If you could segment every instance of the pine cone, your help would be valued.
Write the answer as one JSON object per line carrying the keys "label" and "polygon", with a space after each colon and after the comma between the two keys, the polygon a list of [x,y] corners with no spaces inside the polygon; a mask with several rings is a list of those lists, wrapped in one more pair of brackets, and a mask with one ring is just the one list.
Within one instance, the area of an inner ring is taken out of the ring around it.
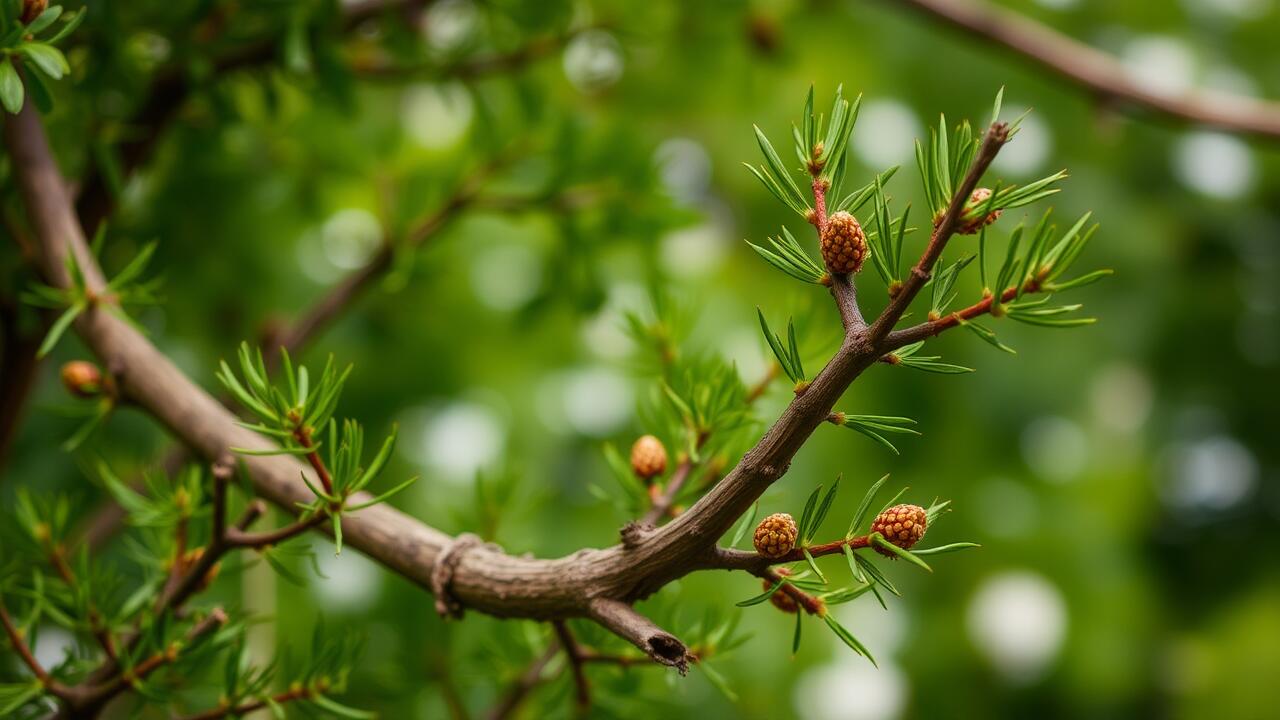
{"label": "pine cone", "polygon": [[786,513],[775,513],[763,519],[756,528],[753,541],[755,549],[762,555],[769,558],[779,558],[791,551],[795,544],[798,532],[797,526],[792,516]]}
{"label": "pine cone", "polygon": [[667,452],[661,441],[653,435],[644,435],[637,439],[631,449],[631,466],[637,476],[647,481],[665,472],[668,460]]}
{"label": "pine cone", "polygon": [[64,364],[61,369],[61,379],[68,392],[79,398],[90,398],[99,395],[102,391],[102,373],[95,364],[85,361],[72,361]]}
{"label": "pine cone", "polygon": [[[795,600],[781,588],[769,597],[770,602],[778,609],[786,613],[795,614],[798,610],[798,606]],[[775,572],[779,575],[784,577],[792,575],[791,571],[786,568],[776,568]],[[767,591],[773,587],[774,583],[767,579],[763,580],[763,590]]]}
{"label": "pine cone", "polygon": [[858,273],[869,254],[869,250],[863,230],[854,216],[847,212],[841,211],[833,214],[827,219],[826,227],[820,238],[820,251],[827,269],[834,274]]}
{"label": "pine cone", "polygon": [[[962,220],[960,226],[956,229],[955,233],[969,235],[978,233],[982,228],[995,222],[1001,216],[1002,210],[996,210],[982,217],[966,222]],[[966,212],[973,209],[977,208],[988,201],[992,194],[991,190],[987,188],[976,188],[972,193],[966,207]]]}
{"label": "pine cone", "polygon": [[24,25],[29,25],[44,12],[47,7],[47,0],[24,0],[21,21]]}
{"label": "pine cone", "polygon": [[[901,549],[910,549],[925,535],[927,523],[927,514],[924,508],[909,504],[900,504],[887,509],[874,518],[871,528],[872,533],[879,533],[888,541]],[[887,557],[896,558],[897,556],[885,549],[877,547],[876,551]]]}

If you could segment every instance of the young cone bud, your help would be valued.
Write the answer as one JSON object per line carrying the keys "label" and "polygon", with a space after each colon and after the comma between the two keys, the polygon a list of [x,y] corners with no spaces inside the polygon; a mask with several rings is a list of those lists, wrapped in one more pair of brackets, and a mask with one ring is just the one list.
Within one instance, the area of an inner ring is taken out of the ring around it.
{"label": "young cone bud", "polygon": [[756,528],[753,541],[755,549],[762,555],[769,558],[777,558],[785,555],[792,550],[796,542],[798,531],[797,525],[792,516],[786,513],[775,513],[763,519]]}
{"label": "young cone bud", "polygon": [[[998,219],[1002,212],[1001,210],[996,210],[983,216],[966,222],[962,220],[956,230],[956,234],[976,234],[984,227],[993,223]],[[987,188],[976,188],[972,193],[966,207],[966,212],[976,209],[988,201],[992,194],[991,190]]]}
{"label": "young cone bud", "polygon": [[24,0],[21,21],[24,25],[29,25],[44,12],[47,7],[47,0]]}
{"label": "young cone bud", "polygon": [[[197,592],[204,592],[219,575],[221,563],[219,562],[212,565],[200,582],[197,588]],[[187,552],[183,557],[183,566],[189,570],[202,558],[204,552],[204,548],[196,548]]]}
{"label": "young cone bud", "polygon": [[[917,505],[899,504],[885,510],[874,519],[871,528],[872,533],[880,533],[887,541],[900,548],[909,550],[925,535],[927,523],[927,515],[925,509]],[[890,551],[877,547],[877,552],[891,558],[898,557]]]}
{"label": "young cone bud", "polygon": [[833,214],[827,220],[826,227],[820,238],[820,251],[827,269],[834,274],[857,273],[861,268],[869,253],[869,249],[863,230],[854,216],[844,210]]}
{"label": "young cone bud", "polygon": [[[778,609],[786,613],[795,614],[798,610],[798,606],[795,600],[781,588],[769,597],[771,604]],[[774,570],[777,574],[784,577],[792,575],[790,570],[781,567]],[[763,582],[763,590],[767,591],[773,587],[774,583],[766,579]]]}
{"label": "young cone bud", "polygon": [[639,477],[647,481],[665,472],[668,460],[667,452],[661,441],[653,435],[644,435],[637,439],[632,447],[630,459],[633,472]]}
{"label": "young cone bud", "polygon": [[74,396],[82,398],[90,398],[99,395],[102,391],[102,374],[96,365],[86,361],[72,361],[63,365],[61,369],[61,378],[65,388]]}

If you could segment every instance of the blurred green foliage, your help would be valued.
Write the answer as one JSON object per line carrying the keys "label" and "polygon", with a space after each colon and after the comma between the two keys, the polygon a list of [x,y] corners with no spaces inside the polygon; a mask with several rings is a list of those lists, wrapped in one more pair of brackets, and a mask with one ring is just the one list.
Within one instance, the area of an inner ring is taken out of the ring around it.
{"label": "blurred green foliage", "polygon": [[[1089,211],[1104,225],[1088,251],[1092,266],[1115,267],[1116,277],[1075,294],[1099,324],[1061,332],[998,322],[1009,356],[958,332],[929,343],[928,351],[978,372],[946,376],[875,367],[849,391],[860,412],[912,416],[923,435],[899,440],[900,457],[848,432],[822,428],[761,503],[761,512],[798,511],[811,488],[843,472],[847,488],[832,513],[849,516],[865,488],[887,471],[915,503],[951,497],[955,509],[929,535],[935,544],[973,538],[984,546],[937,563],[932,576],[895,566],[891,577],[905,592],[884,611],[868,596],[841,607],[837,616],[877,654],[878,671],[821,632],[790,657],[791,622],[765,604],[738,611],[732,603],[758,593],[759,581],[739,572],[690,575],[644,605],[678,634],[710,612],[738,614],[750,641],[714,664],[738,697],[730,701],[701,675],[592,666],[599,716],[877,718],[910,717],[1265,717],[1274,713],[1273,683],[1280,678],[1280,535],[1276,404],[1280,396],[1280,156],[1273,145],[1128,117],[998,51],[880,2],[663,2],[644,0],[436,2],[417,28],[392,18],[359,27],[338,44],[330,3],[92,3],[77,36],[64,43],[72,73],[51,87],[56,109],[46,118],[69,178],[96,166],[120,192],[102,252],[105,266],[121,268],[152,240],[165,300],[135,317],[193,379],[215,392],[218,360],[302,310],[376,249],[382,226],[396,236],[439,207],[477,167],[502,154],[515,159],[481,190],[481,200],[419,249],[401,254],[390,274],[302,354],[313,365],[331,353],[353,365],[342,409],[381,438],[399,421],[402,435],[387,474],[423,478],[391,502],[447,532],[478,531],[512,551],[551,556],[613,543],[625,518],[590,490],[612,483],[601,445],[624,446],[653,427],[658,363],[625,332],[628,310],[652,319],[654,297],[665,297],[684,321],[663,328],[682,357],[725,356],[749,386],[763,377],[769,352],[758,331],[757,304],[776,322],[793,315],[805,365],[814,371],[837,343],[840,320],[826,295],[773,272],[741,239],[760,244],[784,222],[811,249],[813,234],[739,166],[758,157],[752,124],[783,138],[808,85],[865,94],[850,173],[861,185],[890,163],[905,166],[886,192],[921,204],[910,144],[939,113],[982,122],[1000,85],[1009,114],[1035,109],[994,173],[1018,183],[1067,167],[1066,191],[1051,199],[1063,218]],[[450,696],[479,716],[547,644],[547,628],[470,614],[461,624],[440,621],[422,590],[350,553],[319,548],[322,577],[299,589],[255,570],[220,581],[211,596],[271,620],[252,632],[251,653],[305,644],[319,618],[358,629],[366,647],[343,701],[391,717],[444,717]],[[1020,0],[1007,4],[1122,58],[1141,76],[1280,97],[1273,47],[1280,11],[1274,2]],[[0,501],[10,508],[18,488],[70,494],[80,515],[107,495],[81,468],[104,459],[122,475],[151,466],[168,443],[163,431],[136,413],[119,412],[73,455],[57,450],[83,414],[57,384],[57,363],[86,355],[70,335],[44,364],[24,424],[4,461]],[[179,66],[196,86],[135,176],[116,179],[117,153],[149,75]],[[511,70],[441,79],[442,68],[519,49],[535,38],[553,38],[552,50]],[[207,58],[260,37],[275,37],[270,65],[210,78]],[[569,717],[572,685],[564,673],[533,695],[526,717]],[[10,297],[32,282],[14,243],[0,244],[0,293]],[[405,76],[366,78],[339,69],[373,58],[415,68]],[[778,382],[756,405],[761,423],[775,418],[790,393]],[[870,313],[886,298],[879,277],[863,272],[859,293]],[[67,638],[47,631],[39,651],[56,658]],[[740,452],[762,426],[756,422],[725,443]],[[584,623],[572,624],[589,643],[619,645]],[[4,209],[19,209],[5,161]],[[115,542],[99,562],[124,562],[126,544]],[[979,297],[972,276],[959,284],[960,303]]]}

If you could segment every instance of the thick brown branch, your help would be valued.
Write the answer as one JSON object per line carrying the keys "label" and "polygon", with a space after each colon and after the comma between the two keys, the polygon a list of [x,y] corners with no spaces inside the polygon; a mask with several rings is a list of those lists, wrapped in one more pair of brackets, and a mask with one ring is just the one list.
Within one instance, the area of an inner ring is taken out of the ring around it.
{"label": "thick brown branch", "polygon": [[1280,138],[1280,104],[1216,92],[1190,91],[1174,95],[1147,88],[1133,79],[1123,66],[1111,56],[1020,15],[979,0],[905,0],[901,5],[912,8],[941,22],[968,33],[984,43],[1002,45],[1023,59],[1103,99],[1148,109],[1171,119],[1274,139]]}

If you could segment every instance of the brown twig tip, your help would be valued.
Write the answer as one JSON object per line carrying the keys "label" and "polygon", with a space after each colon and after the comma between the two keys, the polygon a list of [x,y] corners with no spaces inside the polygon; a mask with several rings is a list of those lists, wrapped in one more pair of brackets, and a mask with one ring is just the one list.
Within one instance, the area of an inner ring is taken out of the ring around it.
{"label": "brown twig tip", "polygon": [[638,612],[630,605],[624,602],[607,598],[596,598],[590,602],[589,610],[592,618],[609,630],[632,643],[655,661],[677,669],[683,675],[688,673],[689,662],[697,660],[689,651],[686,645],[673,635],[661,629],[651,620]]}

